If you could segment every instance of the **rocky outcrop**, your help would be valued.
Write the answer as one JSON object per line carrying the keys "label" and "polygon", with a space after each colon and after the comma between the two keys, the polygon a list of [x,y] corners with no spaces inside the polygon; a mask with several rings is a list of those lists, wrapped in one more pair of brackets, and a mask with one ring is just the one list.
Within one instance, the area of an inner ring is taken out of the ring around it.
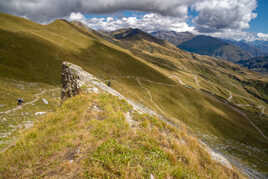
{"label": "rocky outcrop", "polygon": [[79,82],[80,78],[78,74],[77,75],[77,71],[72,69],[72,64],[71,64],[67,62],[63,62],[62,67],[62,86],[61,99],[64,100],[71,97],[76,95],[80,93],[80,89]]}
{"label": "rocky outcrop", "polygon": [[[122,95],[117,91],[107,85],[102,81],[91,74],[85,71],[80,67],[76,65],[66,62],[64,62],[63,65],[62,82],[63,80],[62,98],[65,99],[69,97],[77,95],[81,92],[98,93],[108,93],[114,96],[116,96],[120,99],[124,100],[133,107],[133,110],[139,113],[154,116],[166,123],[166,124],[177,128],[181,128],[180,127],[163,116],[162,115],[143,105],[135,102],[129,99]],[[220,163],[228,168],[232,168],[232,166],[226,158],[219,153],[215,152],[211,149],[204,143],[200,141],[200,145],[202,145],[206,151],[210,154],[213,159]],[[131,118],[130,113],[126,113],[126,119],[130,124],[130,126],[135,126],[135,122]]]}

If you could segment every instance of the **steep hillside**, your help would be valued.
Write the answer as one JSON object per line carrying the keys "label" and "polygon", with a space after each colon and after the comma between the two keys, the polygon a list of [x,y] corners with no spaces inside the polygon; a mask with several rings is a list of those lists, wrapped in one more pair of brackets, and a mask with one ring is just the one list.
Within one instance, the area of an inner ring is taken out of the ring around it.
{"label": "steep hillside", "polygon": [[[0,66],[0,90],[0,148],[9,145],[13,140],[13,134],[17,129],[26,128],[31,125],[41,114],[54,110],[60,104],[59,97],[60,96],[59,89],[61,73],[61,65],[63,60],[68,60],[82,66],[89,71],[103,78],[109,78],[112,73],[115,76],[125,76],[130,75],[144,77],[153,80],[158,80],[164,82],[171,81],[165,76],[124,52],[123,49],[109,47],[99,40],[100,37],[92,31],[88,31],[88,29],[81,29],[66,21],[58,20],[51,24],[45,26],[34,23],[22,18],[1,14],[0,37],[2,42],[0,46],[1,55]],[[21,106],[17,106],[17,99],[22,97],[26,103]],[[134,70],[130,71],[131,68],[139,69],[139,72]]]}
{"label": "steep hillside", "polygon": [[248,68],[248,69],[263,73],[268,73],[268,58],[267,56],[265,57],[257,57],[246,60],[239,61],[238,64],[239,64],[243,66]]}
{"label": "steep hillside", "polygon": [[200,35],[193,38],[192,39],[181,44],[178,47],[187,51],[200,54],[203,55],[218,57],[234,62],[239,62],[237,61],[247,59],[251,57],[252,57],[250,53],[247,52],[236,46],[235,46],[223,41],[223,40],[212,37]]}
{"label": "steep hillside", "polygon": [[173,44],[177,46],[184,42],[191,40],[191,39],[196,36],[195,35],[189,32],[183,32],[167,31],[155,31],[157,32],[153,32],[150,34],[156,37],[156,38],[168,41]]}
{"label": "steep hillside", "polygon": [[[261,87],[267,84],[268,79],[231,63],[205,56],[184,52],[168,42],[160,40],[139,30],[126,30],[116,33],[117,39],[112,36],[97,33],[79,24],[58,20],[48,25],[40,25],[18,17],[0,14],[0,39],[6,43],[1,43],[0,69],[1,83],[5,80],[7,87],[14,89],[9,80],[23,81],[27,83],[35,82],[39,85],[43,84],[45,88],[51,89],[58,88],[60,81],[62,60],[66,60],[83,67],[87,71],[106,82],[110,81],[112,87],[128,98],[151,108],[155,111],[168,118],[172,123],[179,124],[183,123],[187,125],[194,135],[198,136],[215,148],[223,152],[222,145],[227,156],[237,156],[242,162],[242,166],[247,166],[264,173],[268,171],[265,162],[268,156],[266,138],[268,134],[267,123],[267,91]],[[7,110],[15,106],[8,103],[10,97],[19,91],[14,90],[8,95],[2,97]],[[38,94],[36,89],[24,89],[20,96],[33,97],[29,94]],[[48,109],[46,105],[41,111],[52,111],[56,108]],[[52,95],[53,100],[58,98],[59,94]],[[4,114],[0,114],[2,120]],[[35,116],[30,117],[35,120]]]}
{"label": "steep hillside", "polygon": [[129,111],[133,110],[127,103],[107,94],[92,94],[88,95],[81,95],[68,100],[55,112],[41,118],[34,128],[29,130],[20,137],[16,144],[5,153],[0,154],[1,159],[0,164],[0,178],[16,178],[20,177],[25,178],[39,177],[44,178],[110,178],[145,178],[154,177],[165,178],[169,177],[178,178],[205,178],[209,176],[213,178],[243,178],[243,176],[236,172],[224,167],[210,158],[210,156],[198,142],[184,131],[179,130],[166,124],[158,119],[147,115],[134,112],[130,116]]}
{"label": "steep hillside", "polygon": [[[178,127],[166,121],[166,119],[147,108],[139,104],[132,102],[113,89],[104,84],[94,76],[86,72],[80,67],[64,61],[63,68],[63,94],[75,93],[74,90],[80,90],[80,95],[68,100],[55,112],[44,117],[38,122],[34,128],[20,136],[18,141],[15,142],[5,154],[0,153],[1,158],[5,160],[0,160],[0,177],[8,178],[13,177],[53,177],[60,178],[66,176],[73,178],[100,177],[113,177],[136,178],[146,177],[203,178],[207,176],[214,178],[244,178],[220,155],[214,152],[205,145],[200,142],[189,135],[186,128],[181,125]],[[75,89],[74,84],[80,84]],[[205,162],[205,167],[201,164]],[[38,170],[42,167],[42,171]]]}
{"label": "steep hillside", "polygon": [[[264,120],[259,120],[256,114],[265,111],[267,104],[266,100],[268,96],[265,87],[267,84],[267,79],[265,78],[231,63],[225,62],[221,60],[204,56],[197,55],[184,52],[176,48],[172,48],[171,43],[168,47],[160,46],[156,43],[146,40],[122,40],[118,41],[114,39],[115,42],[122,47],[127,48],[134,54],[140,57],[154,68],[160,71],[176,81],[180,85],[191,91],[193,97],[196,97],[191,88],[199,89],[206,94],[212,95],[218,98],[224,103],[229,103],[240,108],[239,110],[232,108],[242,114],[244,119],[256,119],[256,121],[263,121],[262,125],[266,125]],[[188,98],[186,101],[182,101],[182,96],[173,95],[173,97],[181,100],[174,102],[169,106],[170,102],[166,102],[166,94],[164,99],[159,98],[163,92],[168,95],[172,85],[162,85],[160,83],[156,89],[161,91],[154,91],[150,88],[150,93],[155,94],[152,99],[159,104],[165,104],[165,111],[179,119],[184,119],[185,114],[172,113],[177,109],[173,106],[177,106],[184,111],[193,111],[192,105],[184,106],[190,101],[196,101]],[[192,127],[196,127],[203,132],[213,131],[213,130],[208,127],[213,120],[208,123],[202,122],[198,124],[193,121],[203,119],[209,119],[208,115],[199,117],[194,120],[194,115],[188,114],[193,120],[188,121],[187,119],[182,120]],[[226,130],[232,126],[226,126],[222,128],[222,133],[220,135],[216,134],[216,135],[221,137],[213,142],[218,143],[220,138],[225,136],[226,139],[230,137],[234,139],[234,135],[226,136],[227,132]],[[231,153],[236,153],[241,157],[240,147],[233,144],[230,148]],[[217,128],[215,131],[219,131],[218,120],[213,127]],[[249,156],[243,151],[244,159]],[[164,86],[168,87],[168,91],[164,91]],[[155,108],[158,110],[164,109],[158,106]],[[213,137],[208,137],[206,141],[210,141]],[[245,115],[240,109],[247,111]],[[238,126],[233,129],[237,132]],[[264,127],[262,131],[268,131]],[[177,90],[173,88],[172,93]],[[244,118],[246,115],[250,115],[248,117]],[[261,115],[263,118],[267,118],[265,116]],[[146,84],[151,86],[154,84]],[[245,136],[243,135],[235,135],[238,136]],[[256,162],[259,159],[255,158]],[[263,161],[259,163],[262,165]],[[148,106],[149,104],[145,102]]]}

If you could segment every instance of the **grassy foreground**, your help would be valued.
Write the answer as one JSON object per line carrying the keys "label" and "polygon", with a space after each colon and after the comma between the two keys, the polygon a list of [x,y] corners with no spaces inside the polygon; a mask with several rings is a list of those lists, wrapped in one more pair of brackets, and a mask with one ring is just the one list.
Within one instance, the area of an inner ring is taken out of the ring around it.
{"label": "grassy foreground", "polygon": [[186,130],[179,130],[166,125],[158,119],[133,112],[132,119],[126,120],[125,114],[132,109],[127,103],[107,94],[89,94],[87,95],[80,95],[68,100],[55,112],[51,113],[44,117],[31,129],[21,135],[16,144],[4,153],[0,154],[0,178],[37,178],[41,177],[58,178],[98,178],[102,177],[111,178],[147,178],[152,175],[158,178],[244,178],[241,175],[216,163],[211,159],[209,154],[201,147],[195,139],[187,134]]}
{"label": "grassy foreground", "polygon": [[[222,142],[225,151],[235,155],[254,168],[265,173],[268,171],[266,163],[268,157],[267,142],[250,122],[255,124],[266,136],[268,135],[267,114],[268,104],[263,100],[268,100],[267,78],[233,64],[209,57],[188,53],[166,44],[159,43],[143,36],[119,41],[114,39],[105,38],[93,31],[63,20],[59,20],[47,25],[40,25],[25,19],[5,14],[0,14],[0,69],[0,90],[4,90],[0,95],[0,108],[0,112],[8,110],[16,106],[13,102],[19,97],[24,97],[27,102],[33,100],[35,94],[40,93],[39,88],[48,90],[58,88],[60,84],[61,68],[62,61],[68,61],[80,66],[87,71],[100,79],[112,81],[112,87],[125,96],[137,102],[142,103],[178,123],[183,122],[195,132],[200,133],[202,138],[208,136],[217,137],[216,147],[222,148]],[[30,111],[30,117],[35,119],[34,113],[44,111],[54,111],[59,92],[45,93],[35,105],[28,105],[24,108],[6,116],[0,114],[0,128],[9,131],[2,131],[6,133],[10,131],[6,126],[10,126],[20,122],[21,116],[25,117],[24,113]],[[12,82],[22,81],[28,84],[35,83],[40,84],[31,88],[26,87],[22,90]],[[226,105],[206,93],[202,93],[202,89],[207,91],[229,101]],[[251,122],[238,112],[239,108],[243,113],[248,113]],[[229,103],[240,106],[236,111]],[[49,105],[43,103],[42,98],[48,99]],[[18,120],[13,123],[14,115]],[[7,89],[12,92],[7,95]],[[141,84],[136,80],[140,80]]]}

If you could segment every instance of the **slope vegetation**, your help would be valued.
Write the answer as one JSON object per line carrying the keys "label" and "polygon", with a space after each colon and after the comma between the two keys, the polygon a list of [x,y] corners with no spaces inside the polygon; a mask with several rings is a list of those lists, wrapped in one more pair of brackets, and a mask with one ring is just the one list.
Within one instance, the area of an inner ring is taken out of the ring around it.
{"label": "slope vegetation", "polygon": [[[0,38],[5,43],[1,43],[0,77],[1,81],[13,79],[18,81],[33,82],[43,84],[48,88],[56,88],[60,85],[61,65],[63,60],[69,61],[82,67],[104,81],[111,81],[111,86],[129,98],[153,109],[164,116],[168,117],[173,123],[186,123],[194,134],[199,136],[204,140],[211,143],[216,149],[223,145],[228,149],[226,153],[238,156],[245,163],[263,172],[267,172],[267,165],[263,162],[267,160],[267,140],[256,128],[260,129],[264,135],[268,136],[267,121],[267,92],[260,87],[267,84],[268,79],[231,63],[208,57],[185,52],[166,42],[155,38],[139,30],[125,30],[116,33],[117,38],[109,34],[100,34],[87,28],[81,24],[58,20],[48,25],[40,25],[18,17],[0,14]],[[253,148],[259,149],[251,155]],[[8,101],[9,97],[4,95],[4,100]],[[247,146],[245,150],[240,150],[242,146]]]}
{"label": "slope vegetation", "polygon": [[115,97],[105,94],[89,94],[87,95],[81,95],[68,100],[54,113],[52,113],[41,119],[34,128],[23,134],[15,146],[14,146],[4,154],[0,154],[1,159],[0,166],[0,177],[7,178],[15,178],[19,177],[26,178],[38,177],[47,178],[131,178],[145,178],[154,177],[165,178],[169,177],[176,178],[244,178],[240,174],[224,167],[212,160],[207,152],[200,146],[196,140],[188,135],[185,130],[178,130],[165,124],[158,119],[150,116],[137,113],[132,114],[131,120],[126,114],[133,109],[124,101],[120,101]]}

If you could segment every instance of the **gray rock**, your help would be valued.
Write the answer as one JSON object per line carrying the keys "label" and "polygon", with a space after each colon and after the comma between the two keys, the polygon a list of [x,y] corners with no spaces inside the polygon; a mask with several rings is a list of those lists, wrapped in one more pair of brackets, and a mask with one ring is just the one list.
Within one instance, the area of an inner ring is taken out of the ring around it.
{"label": "gray rock", "polygon": [[26,121],[24,124],[25,129],[27,129],[32,128],[34,124],[33,123],[32,121]]}
{"label": "gray rock", "polygon": [[47,113],[45,112],[36,112],[35,115],[36,116],[43,115]]}
{"label": "gray rock", "polygon": [[73,96],[75,96],[80,93],[81,89],[80,91],[79,80],[79,76],[76,71],[69,67],[72,66],[67,62],[63,62],[62,67],[62,86],[61,99],[64,100]]}
{"label": "gray rock", "polygon": [[42,98],[42,100],[44,104],[48,104],[48,101],[44,98]]}

